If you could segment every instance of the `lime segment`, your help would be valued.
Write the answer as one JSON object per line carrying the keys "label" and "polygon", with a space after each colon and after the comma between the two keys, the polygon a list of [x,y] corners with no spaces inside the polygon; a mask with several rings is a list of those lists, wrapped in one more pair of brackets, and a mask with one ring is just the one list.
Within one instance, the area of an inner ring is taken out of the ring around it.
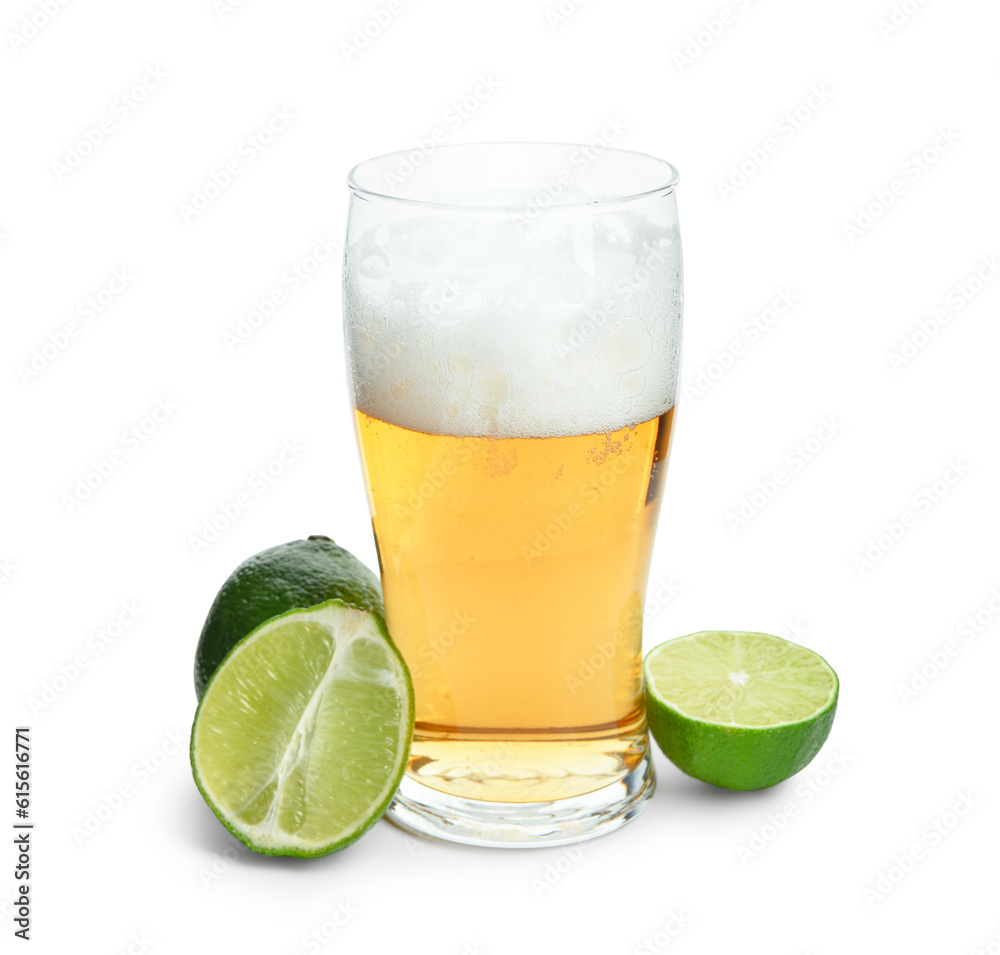
{"label": "lime segment", "polygon": [[197,711],[192,733],[191,758],[196,783],[216,815],[243,842],[261,853],[306,856],[321,855],[344,847],[359,837],[382,815],[398,785],[406,763],[413,724],[413,699],[409,676],[378,615],[334,600],[306,610],[293,611],[268,621],[235,646],[209,682]]}
{"label": "lime segment", "polygon": [[773,635],[733,631],[703,631],[663,643],[649,652],[644,665],[650,731],[666,755],[687,774],[715,785],[732,789],[758,789],[776,784],[802,769],[814,757],[830,732],[840,687],[836,674],[823,658],[808,649]]}

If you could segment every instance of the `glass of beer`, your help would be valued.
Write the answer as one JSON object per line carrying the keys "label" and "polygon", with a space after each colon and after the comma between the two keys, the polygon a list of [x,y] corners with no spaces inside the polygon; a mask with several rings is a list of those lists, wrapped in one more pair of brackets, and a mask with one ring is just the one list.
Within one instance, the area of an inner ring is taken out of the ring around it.
{"label": "glass of beer", "polygon": [[523,846],[563,844],[603,834],[625,823],[644,807],[654,788],[643,702],[641,651],[645,589],[665,478],[680,360],[682,293],[681,249],[675,203],[676,169],[653,156],[595,145],[498,143],[440,146],[429,154],[396,153],[363,162],[351,171],[344,281],[344,324],[352,400],[383,585],[388,629],[411,670],[417,719],[408,768],[388,817],[405,830],[476,845]]}

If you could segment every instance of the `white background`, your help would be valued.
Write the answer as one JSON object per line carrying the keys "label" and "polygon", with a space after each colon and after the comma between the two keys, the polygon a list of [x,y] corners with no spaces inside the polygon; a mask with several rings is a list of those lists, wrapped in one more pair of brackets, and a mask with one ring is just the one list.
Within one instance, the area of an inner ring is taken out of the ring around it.
{"label": "white background", "polygon": [[[998,254],[998,8],[987,0],[908,0],[891,27],[892,2],[584,2],[560,20],[544,1],[403,0],[363,51],[344,47],[384,3],[254,0],[67,3],[46,24],[39,0],[7,0],[0,15],[0,241],[3,458],[0,538],[4,724],[33,726],[35,952],[423,952],[456,955],[526,952],[647,953],[969,953],[1000,948],[1000,775],[997,771],[997,557],[997,276],[981,264]],[[340,329],[340,262],[334,254],[245,343],[228,348],[225,337],[322,239],[342,243],[350,165],[445,128],[449,140],[593,140],[611,119],[627,126],[616,144],[669,158],[681,171],[679,201],[686,262],[685,386],[650,586],[645,646],[705,627],[783,632],[825,654],[842,678],[840,709],[828,745],[801,775],[767,792],[730,794],[688,779],[657,754],[658,792],[637,822],[579,852],[483,850],[417,841],[382,822],[349,851],[317,861],[276,860],[239,852],[196,792],[183,748],[196,703],[190,674],[197,635],[217,586],[248,555],[282,541],[322,532],[376,563],[347,403]],[[182,209],[231,158],[241,170],[197,216]],[[252,502],[208,547],[191,542],[242,491]],[[302,448],[263,492],[250,491],[250,477],[289,442]],[[123,269],[129,284],[86,326],[77,312]],[[755,340],[745,325],[783,290],[796,302]],[[0,858],[0,932],[11,938],[12,846]],[[278,108],[295,117],[249,162],[247,141]],[[85,501],[71,499],[79,480],[116,452],[117,465]],[[837,433],[803,458],[797,451],[832,417]],[[123,437],[161,402],[167,408],[140,441]],[[141,611],[127,626],[106,631],[130,601]],[[760,489],[780,468],[789,478],[770,498]],[[32,15],[42,24],[25,43],[13,38]],[[85,138],[105,118],[112,124],[94,149]],[[891,361],[907,337],[917,352],[904,363]],[[120,100],[146,75],[144,101]],[[937,334],[912,336],[939,311]],[[764,164],[747,158],[772,138]],[[0,818],[13,823],[11,785]],[[498,88],[475,100],[483,76]],[[730,167],[747,159],[743,184]]]}

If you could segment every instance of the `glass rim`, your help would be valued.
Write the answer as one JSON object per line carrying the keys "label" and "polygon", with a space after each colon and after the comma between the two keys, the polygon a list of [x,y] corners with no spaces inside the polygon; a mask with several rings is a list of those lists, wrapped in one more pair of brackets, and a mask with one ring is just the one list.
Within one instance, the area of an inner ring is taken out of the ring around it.
{"label": "glass rim", "polygon": [[[663,181],[656,185],[633,192],[625,190],[613,196],[549,204],[542,208],[535,210],[535,214],[556,215],[573,210],[589,210],[622,205],[672,194],[679,181],[679,170],[669,162],[645,152],[610,146],[597,147],[591,144],[547,141],[493,141],[485,142],[456,143],[437,145],[431,154],[489,147],[554,147],[564,149],[599,150],[600,155],[614,154],[620,157],[630,157],[659,167],[664,173]],[[347,185],[352,194],[363,199],[377,199],[429,209],[508,214],[524,213],[524,204],[503,204],[462,200],[446,201],[410,197],[397,194],[387,188],[371,188],[358,182],[358,171],[396,159],[401,159],[419,151],[419,148],[398,150],[371,157],[354,165],[347,174]]]}

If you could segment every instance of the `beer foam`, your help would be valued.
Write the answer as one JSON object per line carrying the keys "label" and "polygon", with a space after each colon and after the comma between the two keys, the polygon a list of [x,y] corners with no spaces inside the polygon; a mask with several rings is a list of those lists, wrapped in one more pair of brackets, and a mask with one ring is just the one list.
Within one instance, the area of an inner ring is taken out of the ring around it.
{"label": "beer foam", "polygon": [[561,217],[502,216],[470,218],[424,215],[364,228],[346,250],[344,298],[346,340],[355,406],[366,414],[409,429],[434,434],[504,437],[545,437],[608,432],[654,418],[674,406],[679,374],[682,302],[681,245],[675,222],[656,223],[635,211],[616,211]]}

